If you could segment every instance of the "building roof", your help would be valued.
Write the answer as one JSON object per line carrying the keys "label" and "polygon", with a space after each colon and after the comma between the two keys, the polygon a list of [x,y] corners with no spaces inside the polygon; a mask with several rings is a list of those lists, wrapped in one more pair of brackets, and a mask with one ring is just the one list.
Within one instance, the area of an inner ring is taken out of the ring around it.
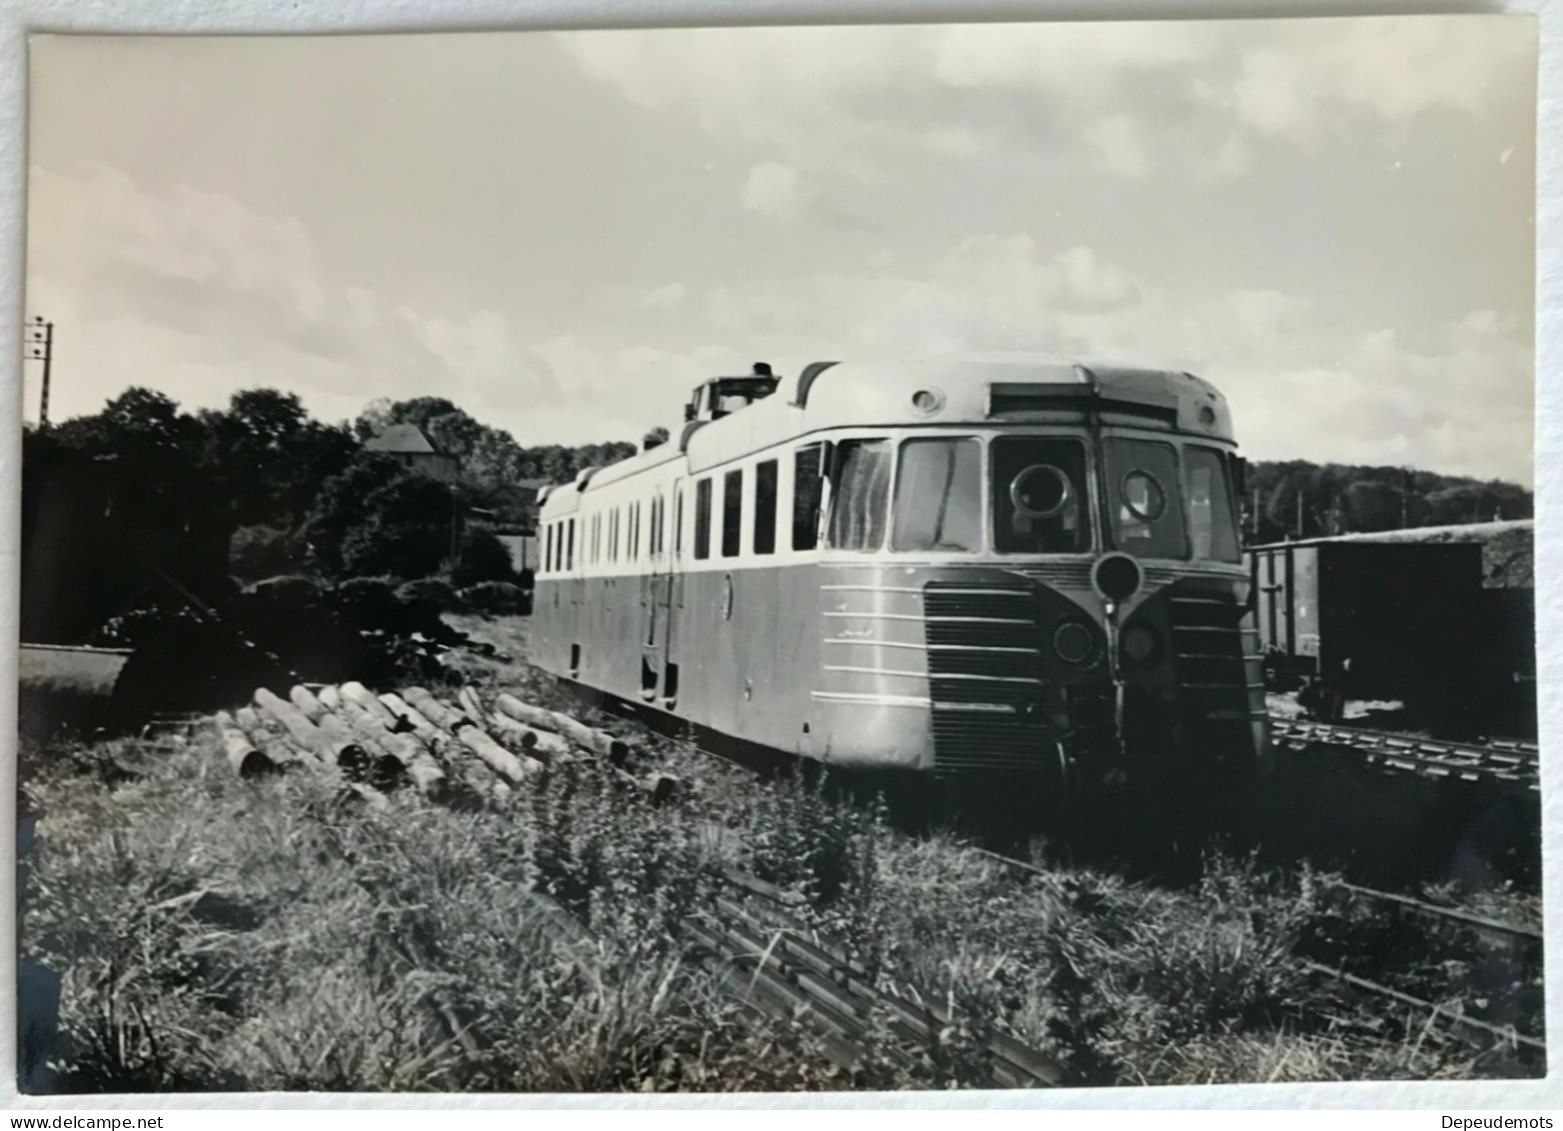
{"label": "building roof", "polygon": [[364,450],[401,454],[443,454],[419,427],[413,424],[392,424],[364,444]]}

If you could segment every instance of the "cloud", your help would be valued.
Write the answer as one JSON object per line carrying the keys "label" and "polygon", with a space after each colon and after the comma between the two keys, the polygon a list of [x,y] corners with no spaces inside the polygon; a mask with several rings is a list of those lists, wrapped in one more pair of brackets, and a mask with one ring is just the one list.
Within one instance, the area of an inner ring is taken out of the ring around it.
{"label": "cloud", "polygon": [[[91,413],[128,384],[155,384],[193,405],[220,405],[234,389],[257,383],[297,390],[311,406],[360,404],[374,395],[414,396],[438,387],[477,405],[503,397],[557,404],[559,392],[518,341],[509,317],[495,309],[452,315],[400,305],[390,312],[376,291],[335,278],[322,263],[311,236],[297,218],[264,215],[230,197],[180,185],[154,191],[107,164],[90,164],[66,173],[35,167],[30,177],[29,302],[59,324],[61,375],[53,397],[57,416]],[[67,357],[72,376],[63,380]]]}
{"label": "cloud", "polygon": [[1495,91],[1513,90],[1534,55],[1535,21],[1457,16],[1195,22],[1044,23],[563,33],[556,41],[590,78],[617,88],[633,105],[692,118],[714,137],[759,150],[804,174],[818,169],[858,179],[875,179],[890,156],[904,149],[954,159],[1017,150],[1043,159],[1080,148],[1114,174],[1138,180],[1162,165],[1184,165],[1197,152],[1202,173],[1232,177],[1247,172],[1253,154],[1228,139],[1239,133],[1272,140],[1309,141],[1348,126],[1395,126],[1434,109],[1479,115],[1492,105]]}
{"label": "cloud", "polygon": [[741,193],[741,204],[744,210],[773,220],[788,221],[796,219],[800,209],[799,173],[789,166],[773,161],[756,165],[750,169]]}
{"label": "cloud", "polygon": [[659,311],[672,311],[682,306],[687,298],[688,290],[684,283],[674,282],[646,292],[639,298],[638,305],[644,308]]}
{"label": "cloud", "polygon": [[1338,127],[1340,114],[1356,114],[1384,124],[1399,124],[1427,111],[1446,110],[1476,115],[1491,103],[1494,90],[1513,83],[1534,59],[1536,21],[1503,17],[1421,17],[1405,19],[1379,18],[1321,21],[1292,38],[1244,50],[1235,76],[1225,87],[1219,82],[1206,82],[1198,88],[1203,95],[1230,107],[1241,122],[1260,135],[1315,141],[1322,133]]}
{"label": "cloud", "polygon": [[1114,114],[1086,127],[1084,136],[1107,170],[1124,177],[1143,178],[1150,172],[1151,161],[1141,129],[1136,120],[1127,114]]}
{"label": "cloud", "polygon": [[[1202,62],[1219,44],[1219,37],[1171,24],[996,24],[562,33],[556,41],[589,78],[616,87],[634,106],[692,117],[711,136],[776,153],[779,162],[801,172],[828,167],[833,174],[872,180],[881,170],[875,157],[910,149],[942,158],[967,158],[1007,146],[1057,113],[1063,125],[1097,122],[1120,108],[1124,84],[1138,76],[1166,73]],[[1104,128],[1107,167],[1139,176],[1146,160],[1123,124],[1110,120]],[[949,104],[961,98],[987,98],[994,114],[985,121],[949,120]]]}
{"label": "cloud", "polygon": [[1213,380],[1231,399],[1244,447],[1257,458],[1298,458],[1372,464],[1404,462],[1437,470],[1531,482],[1530,428],[1533,356],[1515,320],[1484,310],[1434,330],[1426,344],[1412,347],[1390,332],[1365,329],[1332,316],[1307,297],[1256,287],[1197,297],[1126,269],[1087,247],[1050,248],[1028,233],[968,236],[921,263],[884,259],[855,272],[824,271],[796,280],[751,279],[708,289],[691,308],[699,314],[689,331],[711,341],[740,344],[755,357],[905,356],[932,353],[1022,352],[1197,372]]}

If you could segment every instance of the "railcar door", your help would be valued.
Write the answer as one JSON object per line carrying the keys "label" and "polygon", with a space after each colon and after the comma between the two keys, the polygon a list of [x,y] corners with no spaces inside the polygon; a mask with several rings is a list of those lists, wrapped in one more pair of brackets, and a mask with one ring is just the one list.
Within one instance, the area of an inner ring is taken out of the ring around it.
{"label": "railcar door", "polygon": [[659,491],[651,500],[649,510],[649,566],[642,578],[640,601],[642,612],[640,694],[643,701],[652,702],[657,698],[659,688],[664,687],[669,644],[670,611],[672,599],[673,572],[672,568],[673,548],[670,537],[668,496]]}
{"label": "railcar door", "polygon": [[681,570],[686,502],[686,480],[680,479],[672,483],[664,499],[661,520],[661,568],[655,593],[660,619],[657,625],[660,635],[656,645],[661,682],[660,686],[661,706],[664,710],[676,711],[678,707],[678,684],[679,672],[677,638],[681,628],[677,615],[682,606],[683,575]]}

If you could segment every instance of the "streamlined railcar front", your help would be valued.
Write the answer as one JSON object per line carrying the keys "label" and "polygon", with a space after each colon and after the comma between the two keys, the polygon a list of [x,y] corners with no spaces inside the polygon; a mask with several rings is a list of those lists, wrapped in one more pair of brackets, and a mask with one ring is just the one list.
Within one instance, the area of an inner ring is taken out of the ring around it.
{"label": "streamlined railcar front", "polygon": [[1258,647],[1245,615],[1250,581],[1241,562],[1236,499],[1241,470],[1224,401],[1211,386],[1185,374],[1075,369],[1042,382],[995,382],[978,373],[979,398],[942,389],[904,388],[904,396],[927,421],[891,429],[865,428],[832,441],[828,466],[830,502],[819,566],[821,649],[812,698],[811,755],[828,761],[954,774],[1020,771],[1064,772],[1073,780],[1169,774],[1195,780],[1207,770],[1251,760],[1267,743]]}

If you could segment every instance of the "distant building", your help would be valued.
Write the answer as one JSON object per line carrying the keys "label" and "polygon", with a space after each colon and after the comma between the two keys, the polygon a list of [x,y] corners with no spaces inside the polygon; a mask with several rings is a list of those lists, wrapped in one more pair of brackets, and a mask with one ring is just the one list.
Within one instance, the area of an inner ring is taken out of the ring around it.
{"label": "distant building", "polygon": [[415,424],[403,423],[389,426],[364,444],[364,450],[392,456],[411,469],[444,482],[455,482],[459,473],[459,458],[443,451]]}

